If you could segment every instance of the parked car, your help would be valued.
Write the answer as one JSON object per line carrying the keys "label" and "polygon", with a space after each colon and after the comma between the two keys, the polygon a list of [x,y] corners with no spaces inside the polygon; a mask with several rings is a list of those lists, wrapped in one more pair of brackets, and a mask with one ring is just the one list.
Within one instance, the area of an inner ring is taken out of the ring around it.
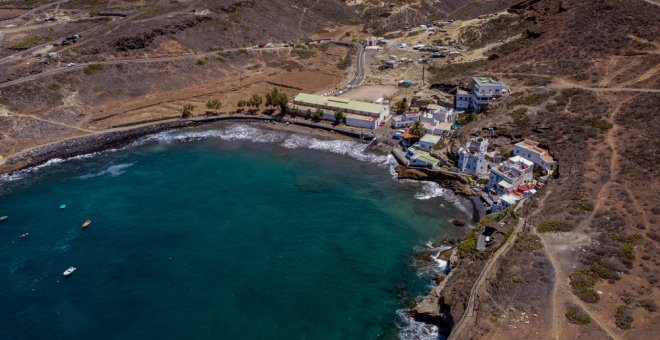
{"label": "parked car", "polygon": [[77,65],[74,63],[69,63],[68,62],[67,67],[73,67]]}

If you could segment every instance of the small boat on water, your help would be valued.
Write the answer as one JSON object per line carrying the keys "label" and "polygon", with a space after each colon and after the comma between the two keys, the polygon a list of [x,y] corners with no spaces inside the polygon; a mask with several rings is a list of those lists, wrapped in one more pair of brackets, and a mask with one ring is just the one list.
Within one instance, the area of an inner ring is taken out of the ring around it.
{"label": "small boat on water", "polygon": [[83,222],[82,227],[83,228],[87,228],[92,222],[91,220],[87,220]]}
{"label": "small boat on water", "polygon": [[66,209],[67,205],[65,204],[61,204],[59,207],[60,210],[62,210]]}
{"label": "small boat on water", "polygon": [[70,275],[78,268],[74,267],[69,267],[68,269],[63,272],[63,274],[65,277]]}
{"label": "small boat on water", "polygon": [[0,222],[2,222],[8,219],[8,216],[0,216]]}
{"label": "small boat on water", "polygon": [[22,238],[25,238],[29,236],[29,233],[25,232],[27,233],[23,233],[18,237]]}

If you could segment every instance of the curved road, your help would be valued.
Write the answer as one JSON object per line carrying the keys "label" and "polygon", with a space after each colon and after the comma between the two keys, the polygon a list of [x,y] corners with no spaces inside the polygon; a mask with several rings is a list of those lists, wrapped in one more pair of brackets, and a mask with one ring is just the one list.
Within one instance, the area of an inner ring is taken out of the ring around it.
{"label": "curved road", "polygon": [[360,43],[355,42],[337,41],[328,41],[328,43],[333,43],[341,45],[348,45],[352,46],[357,47],[358,51],[357,56],[356,69],[355,76],[346,84],[344,86],[329,93],[329,95],[336,96],[349,91],[361,84],[364,80],[366,59],[365,54],[365,50],[364,46]]}

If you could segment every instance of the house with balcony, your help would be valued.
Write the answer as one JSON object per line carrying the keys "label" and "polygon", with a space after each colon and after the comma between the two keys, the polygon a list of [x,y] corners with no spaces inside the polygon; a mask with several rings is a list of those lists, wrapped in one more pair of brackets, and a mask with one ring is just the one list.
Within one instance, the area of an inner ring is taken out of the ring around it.
{"label": "house with balcony", "polygon": [[391,126],[394,128],[402,128],[411,126],[414,122],[420,120],[420,118],[421,114],[417,112],[409,112],[402,114],[403,115],[394,116],[391,121]]}
{"label": "house with balcony", "polygon": [[514,145],[513,150],[514,155],[523,157],[531,161],[538,166],[543,169],[546,173],[551,174],[557,167],[557,163],[549,153],[545,149],[538,147],[539,143],[530,139],[526,139]]}
{"label": "house with balcony", "polygon": [[533,169],[534,163],[520,156],[514,156],[497,166],[491,169],[487,189],[493,193],[500,195],[512,192],[522,185],[533,180]]}
{"label": "house with balcony", "polygon": [[501,81],[496,80],[490,77],[472,77],[472,89],[470,97],[470,104],[475,110],[479,110],[482,107],[492,104],[494,100],[501,97],[505,90],[505,84]]}
{"label": "house with balcony", "polygon": [[472,138],[467,142],[465,146],[459,149],[457,166],[460,171],[467,174],[478,176],[483,175],[487,172],[489,163],[486,158],[487,154],[487,150],[489,143],[488,139],[484,138]]}

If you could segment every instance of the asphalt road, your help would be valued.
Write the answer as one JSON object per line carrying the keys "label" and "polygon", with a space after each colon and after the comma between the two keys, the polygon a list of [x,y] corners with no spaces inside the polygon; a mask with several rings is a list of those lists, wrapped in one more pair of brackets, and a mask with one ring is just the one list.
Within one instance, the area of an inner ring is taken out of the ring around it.
{"label": "asphalt road", "polygon": [[337,96],[343,93],[347,92],[360,85],[364,80],[366,60],[365,53],[365,47],[361,43],[340,41],[328,41],[331,43],[350,45],[354,46],[358,49],[356,67],[356,72],[354,77],[346,84],[344,86],[329,93],[330,95]]}

